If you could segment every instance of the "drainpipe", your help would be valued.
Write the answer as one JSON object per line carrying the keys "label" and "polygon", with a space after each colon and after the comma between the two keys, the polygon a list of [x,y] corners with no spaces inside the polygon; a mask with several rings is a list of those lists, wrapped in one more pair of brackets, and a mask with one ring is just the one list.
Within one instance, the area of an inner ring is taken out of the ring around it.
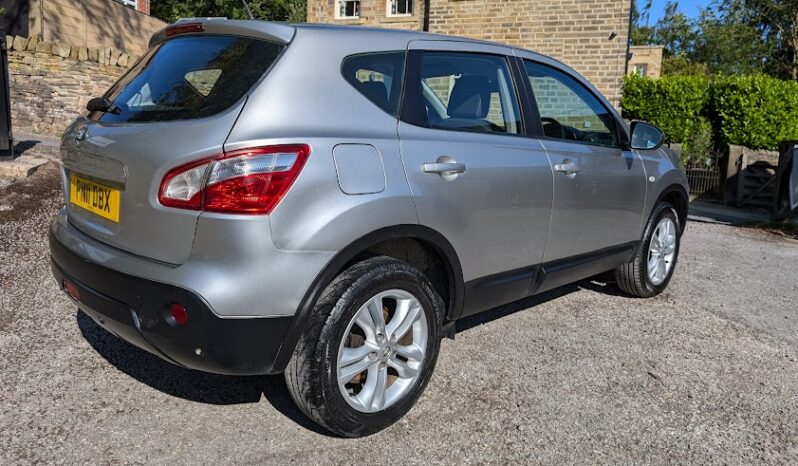
{"label": "drainpipe", "polygon": [[433,0],[424,0],[423,23],[423,25],[422,30],[425,32],[429,32],[430,8],[430,2]]}
{"label": "drainpipe", "polygon": [[632,17],[632,13],[634,6],[634,2],[637,0],[631,0],[630,4],[629,17],[629,24],[627,38],[627,42],[625,59],[624,74],[625,77],[628,73],[628,67],[630,59],[630,48],[632,40],[631,33],[633,28]]}

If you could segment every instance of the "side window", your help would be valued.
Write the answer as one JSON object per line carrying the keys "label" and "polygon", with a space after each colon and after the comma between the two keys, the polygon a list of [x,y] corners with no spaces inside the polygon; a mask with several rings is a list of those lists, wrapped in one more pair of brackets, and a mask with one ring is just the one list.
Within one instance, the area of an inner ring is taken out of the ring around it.
{"label": "side window", "polygon": [[343,76],[348,82],[373,103],[390,114],[396,116],[398,112],[404,69],[405,52],[385,52],[356,55],[345,58],[342,67]]}
{"label": "side window", "polygon": [[616,122],[611,112],[585,87],[573,78],[560,71],[548,66],[526,61],[525,66],[542,121],[544,135],[549,138],[568,140],[611,147],[619,147]]}
{"label": "side window", "polygon": [[408,84],[415,92],[408,92],[408,98],[415,101],[407,103],[416,109],[406,121],[424,127],[449,130],[517,134],[520,128],[520,115],[508,65],[505,58],[486,54],[443,52],[421,52],[419,71],[417,82]]}

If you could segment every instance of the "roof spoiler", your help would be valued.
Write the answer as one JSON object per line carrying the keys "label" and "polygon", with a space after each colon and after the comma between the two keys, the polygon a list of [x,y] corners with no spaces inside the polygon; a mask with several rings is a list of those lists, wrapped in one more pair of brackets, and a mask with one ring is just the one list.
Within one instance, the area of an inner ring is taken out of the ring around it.
{"label": "roof spoiler", "polygon": [[[174,29],[181,29],[183,34],[195,33],[234,35],[256,38],[284,44],[290,43],[294,36],[296,28],[286,23],[271,22],[254,20],[231,20],[221,17],[211,17],[209,18],[182,18],[170,25],[154,33],[149,42],[149,48],[156,46],[174,34]],[[197,25],[197,28],[185,28],[189,25]],[[173,34],[166,34],[171,27]]]}

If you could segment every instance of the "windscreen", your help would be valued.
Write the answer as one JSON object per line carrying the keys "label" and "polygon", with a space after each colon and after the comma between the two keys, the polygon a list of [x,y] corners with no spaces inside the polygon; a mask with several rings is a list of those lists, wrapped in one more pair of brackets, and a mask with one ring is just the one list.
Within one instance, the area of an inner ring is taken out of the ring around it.
{"label": "windscreen", "polygon": [[89,116],[92,120],[104,122],[144,122],[186,120],[210,116],[226,110],[243,97],[277,58],[284,46],[274,43],[245,37],[200,35],[174,38],[165,42],[149,51],[124,77],[112,87],[106,97],[114,103],[109,112],[94,112]]}

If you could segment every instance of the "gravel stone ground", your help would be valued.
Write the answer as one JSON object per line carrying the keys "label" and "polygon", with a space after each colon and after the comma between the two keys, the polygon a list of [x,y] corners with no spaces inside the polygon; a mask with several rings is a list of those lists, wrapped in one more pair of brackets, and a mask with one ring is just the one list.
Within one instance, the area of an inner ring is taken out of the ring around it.
{"label": "gravel stone ground", "polygon": [[50,164],[28,180],[0,189],[0,204],[13,206],[0,212],[0,464],[56,463],[171,464],[275,463],[280,464],[498,464],[618,463],[797,464],[798,452],[798,242],[759,231],[691,222],[676,273],[667,292],[648,301],[622,297],[607,275],[598,277],[460,322],[456,341],[444,340],[436,373],[418,405],[398,425],[371,437],[354,441],[330,437],[306,420],[293,405],[280,376],[239,378],[210,375],[174,367],[121,341],[95,326],[59,291],[49,272],[46,227],[62,203],[56,166]]}

